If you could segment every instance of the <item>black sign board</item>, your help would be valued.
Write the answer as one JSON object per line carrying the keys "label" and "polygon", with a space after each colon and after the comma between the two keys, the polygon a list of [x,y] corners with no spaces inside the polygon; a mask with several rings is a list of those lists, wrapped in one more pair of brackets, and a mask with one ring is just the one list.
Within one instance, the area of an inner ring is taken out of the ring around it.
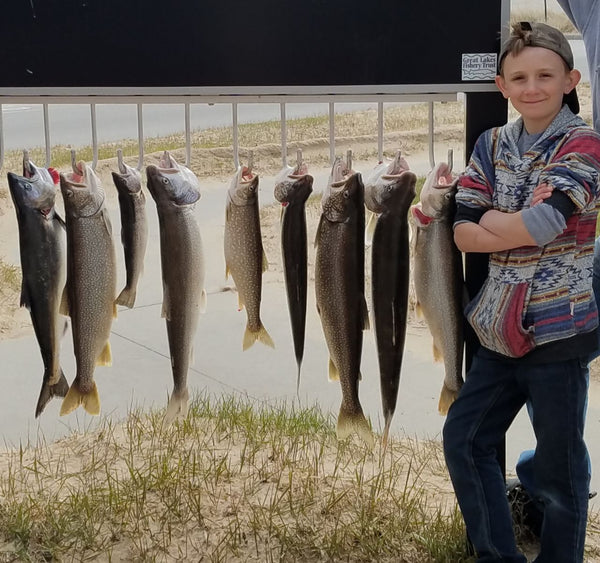
{"label": "black sign board", "polygon": [[[193,88],[189,93],[235,93],[241,87],[286,94],[307,87],[327,87],[316,92],[339,93],[346,87],[362,87],[362,93],[402,93],[407,85],[416,85],[419,92],[493,90],[494,55],[498,52],[501,28],[508,16],[508,0],[467,1],[357,0],[171,0],[165,3],[135,0],[3,0],[0,28],[0,49],[3,67],[0,76],[0,95],[17,94],[23,89],[40,89],[40,93],[51,94],[74,88],[79,93],[123,88],[127,94],[148,93],[143,89],[158,88],[175,93],[178,88]],[[438,85],[454,85],[445,90]]]}

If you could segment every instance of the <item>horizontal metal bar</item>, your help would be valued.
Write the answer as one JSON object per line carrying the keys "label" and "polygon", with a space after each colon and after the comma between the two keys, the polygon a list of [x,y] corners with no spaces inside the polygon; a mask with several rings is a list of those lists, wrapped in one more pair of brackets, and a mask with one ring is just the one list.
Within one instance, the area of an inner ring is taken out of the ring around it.
{"label": "horizontal metal bar", "polygon": [[181,96],[190,96],[209,97],[229,101],[233,98],[250,96],[258,98],[269,97],[346,95],[370,96],[416,94],[437,94],[463,92],[497,91],[495,83],[491,81],[487,83],[464,82],[455,84],[363,85],[269,86],[186,87],[106,87],[84,88],[78,87],[0,88],[0,96],[28,97],[32,96],[77,97],[104,96],[127,97],[152,96],[166,98]]}
{"label": "horizontal metal bar", "polygon": [[412,103],[434,101],[456,101],[458,92],[449,93],[395,94],[362,95],[354,94],[321,95],[265,96],[128,96],[101,95],[89,96],[49,96],[25,95],[13,96],[0,93],[0,104],[88,104],[92,103],[101,104],[171,104],[184,103],[197,104],[266,103],[329,103],[400,102]]}

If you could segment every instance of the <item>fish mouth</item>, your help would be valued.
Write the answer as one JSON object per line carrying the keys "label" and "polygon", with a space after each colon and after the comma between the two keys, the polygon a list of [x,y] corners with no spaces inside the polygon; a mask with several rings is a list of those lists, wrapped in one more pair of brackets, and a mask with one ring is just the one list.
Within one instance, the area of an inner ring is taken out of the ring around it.
{"label": "fish mouth", "polygon": [[434,182],[432,187],[437,188],[446,188],[452,185],[455,180],[452,170],[451,166],[446,163],[440,163],[436,169],[435,172]]}

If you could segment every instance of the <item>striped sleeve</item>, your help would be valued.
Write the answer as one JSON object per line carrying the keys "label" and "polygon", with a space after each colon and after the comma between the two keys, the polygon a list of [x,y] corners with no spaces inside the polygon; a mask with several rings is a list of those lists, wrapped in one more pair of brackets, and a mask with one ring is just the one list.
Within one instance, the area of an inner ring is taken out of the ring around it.
{"label": "striped sleeve", "polygon": [[478,139],[467,167],[458,180],[458,190],[456,196],[457,212],[455,218],[455,225],[466,221],[478,222],[484,212],[492,207],[492,200],[495,176],[492,153],[493,149],[493,138],[494,128],[482,133]]}
{"label": "striped sleeve", "polygon": [[578,210],[585,208],[596,200],[599,194],[600,168],[600,135],[591,128],[587,127],[577,127],[568,133],[558,147],[551,160],[540,174],[539,183],[548,183],[568,196]]}

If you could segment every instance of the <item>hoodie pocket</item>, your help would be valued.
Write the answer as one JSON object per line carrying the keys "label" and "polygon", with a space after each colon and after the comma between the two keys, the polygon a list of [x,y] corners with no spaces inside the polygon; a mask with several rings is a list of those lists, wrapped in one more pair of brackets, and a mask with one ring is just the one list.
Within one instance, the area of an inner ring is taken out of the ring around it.
{"label": "hoodie pocket", "polygon": [[524,282],[513,284],[502,283],[492,278],[488,278],[476,296],[466,307],[465,314],[483,346],[491,350],[506,356],[516,358],[522,357],[536,346],[533,327],[525,328],[523,322],[530,293],[530,282]]}

